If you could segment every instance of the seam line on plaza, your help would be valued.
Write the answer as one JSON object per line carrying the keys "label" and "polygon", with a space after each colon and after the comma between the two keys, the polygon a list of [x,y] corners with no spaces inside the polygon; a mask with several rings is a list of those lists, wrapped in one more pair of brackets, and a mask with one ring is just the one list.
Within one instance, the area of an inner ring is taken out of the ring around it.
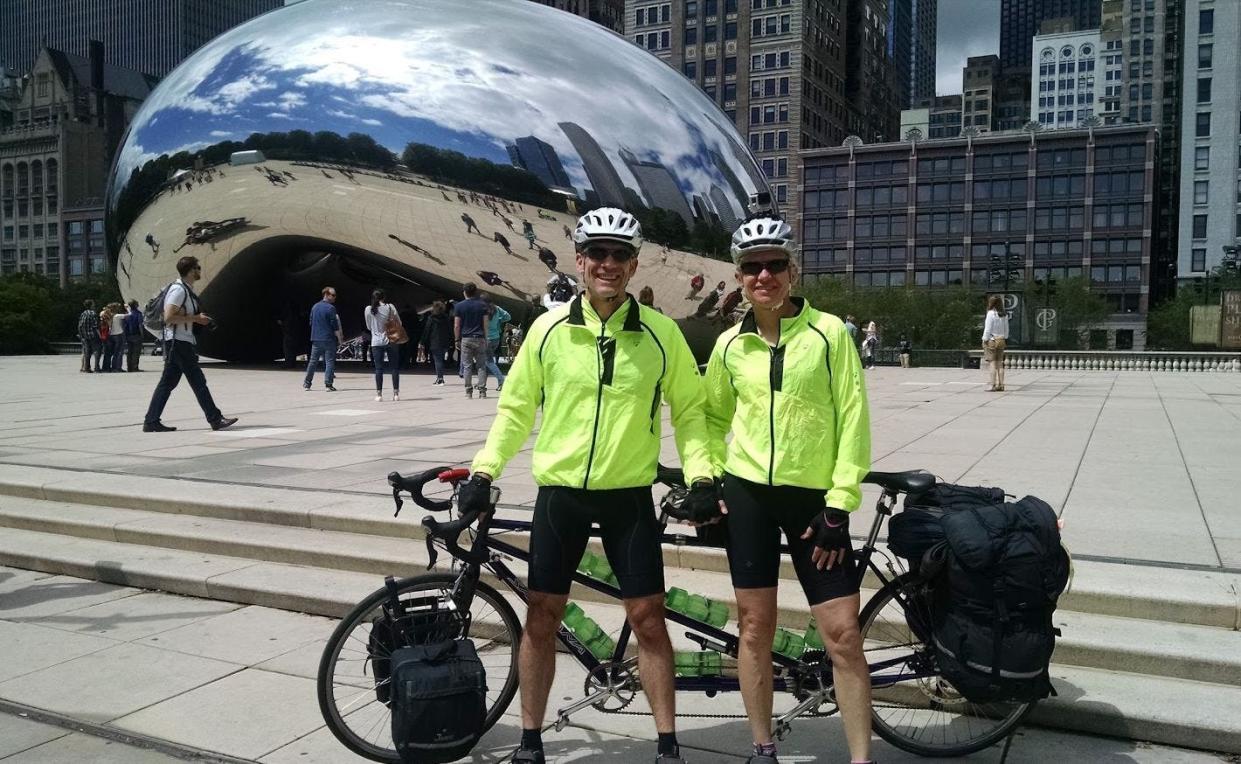
{"label": "seam line on plaza", "polygon": [[213,764],[253,764],[249,760],[241,759],[196,748],[98,723],[87,722],[57,713],[0,698],[0,712],[32,721],[62,728],[69,733],[79,733],[143,749],[152,750],[186,761],[209,762]]}
{"label": "seam line on plaza", "polygon": [[1222,567],[1223,560],[1212,531],[1211,525],[1208,519],[1183,450],[1179,438],[1176,428],[1168,411],[1162,392],[1156,383],[1155,388],[1163,413],[1173,437],[1185,476],[1190,486],[1215,557]]}
{"label": "seam line on plaza", "polygon": [[1080,454],[1066,493],[1064,502],[1057,516],[1063,519],[1064,512],[1074,489],[1084,461],[1092,443],[1098,424],[1115,388],[1117,378],[1114,374],[1107,392],[1100,404],[1086,440]]}

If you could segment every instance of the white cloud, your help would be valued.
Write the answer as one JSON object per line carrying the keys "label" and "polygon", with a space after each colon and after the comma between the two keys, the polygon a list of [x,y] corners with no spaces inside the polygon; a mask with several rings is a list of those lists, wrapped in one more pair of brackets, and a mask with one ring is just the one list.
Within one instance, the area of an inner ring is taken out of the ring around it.
{"label": "white cloud", "polygon": [[382,126],[383,122],[379,120],[367,118],[360,121],[364,124],[375,126]]}
{"label": "white cloud", "polygon": [[271,112],[266,115],[271,118],[287,120],[291,119],[291,116],[289,114],[282,112]]}
{"label": "white cloud", "polygon": [[209,133],[211,137],[221,138],[228,137],[234,134],[229,131],[217,130],[213,130]]}
{"label": "white cloud", "polygon": [[279,97],[279,108],[283,111],[288,112],[294,109],[305,105],[307,101],[304,95],[300,93],[291,91],[283,93]]}

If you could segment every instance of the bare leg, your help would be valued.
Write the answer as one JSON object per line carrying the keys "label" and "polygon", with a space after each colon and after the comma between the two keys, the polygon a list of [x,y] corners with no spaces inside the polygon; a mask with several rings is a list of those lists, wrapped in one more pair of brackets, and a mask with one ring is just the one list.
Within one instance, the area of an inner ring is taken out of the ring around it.
{"label": "bare leg", "polygon": [[857,594],[814,605],[811,609],[832,662],[834,685],[852,761],[865,761],[870,759],[871,720],[871,679],[862,644],[858,621],[860,598]]}
{"label": "bare leg", "polygon": [[660,733],[670,733],[675,731],[675,700],[673,652],[664,617],[664,595],[657,594],[644,597],[625,599],[624,603],[628,620],[638,641],[639,649],[639,668],[641,683],[655,718],[656,730]]}
{"label": "bare leg", "polygon": [[531,591],[529,595],[529,603],[524,632],[518,656],[522,722],[523,729],[540,729],[543,724],[548,697],[555,673],[555,634],[564,612],[568,597],[564,595],[547,594]]}
{"label": "bare leg", "polygon": [[739,613],[739,637],[738,667],[740,688],[752,732],[753,742],[763,744],[772,742],[771,722],[773,701],[773,677],[771,649],[776,627],[777,599],[777,587],[735,590]]}

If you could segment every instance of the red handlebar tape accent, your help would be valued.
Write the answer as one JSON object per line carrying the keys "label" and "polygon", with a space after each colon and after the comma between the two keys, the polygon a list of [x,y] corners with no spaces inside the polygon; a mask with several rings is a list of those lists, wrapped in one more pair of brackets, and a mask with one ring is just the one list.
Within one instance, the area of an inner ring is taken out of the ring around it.
{"label": "red handlebar tape accent", "polygon": [[466,468],[456,468],[439,473],[438,478],[440,482],[456,482],[468,478],[470,474],[470,470]]}

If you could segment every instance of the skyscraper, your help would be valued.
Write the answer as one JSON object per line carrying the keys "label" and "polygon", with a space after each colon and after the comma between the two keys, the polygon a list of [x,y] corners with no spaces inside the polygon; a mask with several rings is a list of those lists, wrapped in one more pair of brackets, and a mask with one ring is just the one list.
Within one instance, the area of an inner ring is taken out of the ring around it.
{"label": "skyscraper", "polygon": [[594,138],[584,129],[575,123],[566,122],[558,124],[574,147],[580,158],[591,188],[585,195],[589,204],[622,207],[626,207],[628,196],[624,184],[612,163]]}
{"label": "skyscraper", "polygon": [[532,0],[535,2],[562,10],[589,19],[618,33],[622,33],[624,29],[624,0]]}
{"label": "skyscraper", "polygon": [[1002,0],[1000,23],[1000,65],[1005,69],[1016,66],[1030,67],[1032,41],[1042,21],[1064,17],[1072,17],[1078,30],[1099,29],[1101,19],[1101,0]]}
{"label": "skyscraper", "polygon": [[506,148],[513,165],[530,171],[549,187],[564,188],[571,188],[571,183],[555,150],[551,145],[533,136],[527,136],[516,140]]}
{"label": "skyscraper", "polygon": [[935,70],[938,0],[890,0],[890,14],[887,38],[888,54],[894,68],[897,103],[901,109],[907,109],[935,96]]}
{"label": "skyscraper", "polygon": [[675,212],[683,218],[688,226],[693,224],[693,214],[676,178],[671,170],[659,162],[641,160],[630,151],[622,149],[619,154],[623,162],[636,179],[642,195],[648,206]]}
{"label": "skyscraper", "polygon": [[[799,209],[796,194],[800,182],[797,155],[799,149],[839,145],[852,132],[871,140],[897,137],[899,112],[887,42],[889,0],[822,1],[775,0],[625,0],[626,36],[697,83],[737,126],[768,180],[776,203],[793,219]],[[850,43],[856,46],[857,71],[847,71]]]}
{"label": "skyscraper", "polygon": [[227,30],[259,14],[283,6],[282,0],[5,0],[0,5],[0,63],[24,73],[31,68],[41,47],[45,45],[79,56],[88,56],[87,41],[92,38],[103,42],[108,64],[162,77],[203,44]]}
{"label": "skyscraper", "polygon": [[1184,15],[1182,110],[1178,278],[1185,280],[1202,278],[1222,261],[1223,247],[1235,245],[1241,237],[1241,120],[1241,53],[1236,30],[1241,28],[1241,3],[1185,0]]}

